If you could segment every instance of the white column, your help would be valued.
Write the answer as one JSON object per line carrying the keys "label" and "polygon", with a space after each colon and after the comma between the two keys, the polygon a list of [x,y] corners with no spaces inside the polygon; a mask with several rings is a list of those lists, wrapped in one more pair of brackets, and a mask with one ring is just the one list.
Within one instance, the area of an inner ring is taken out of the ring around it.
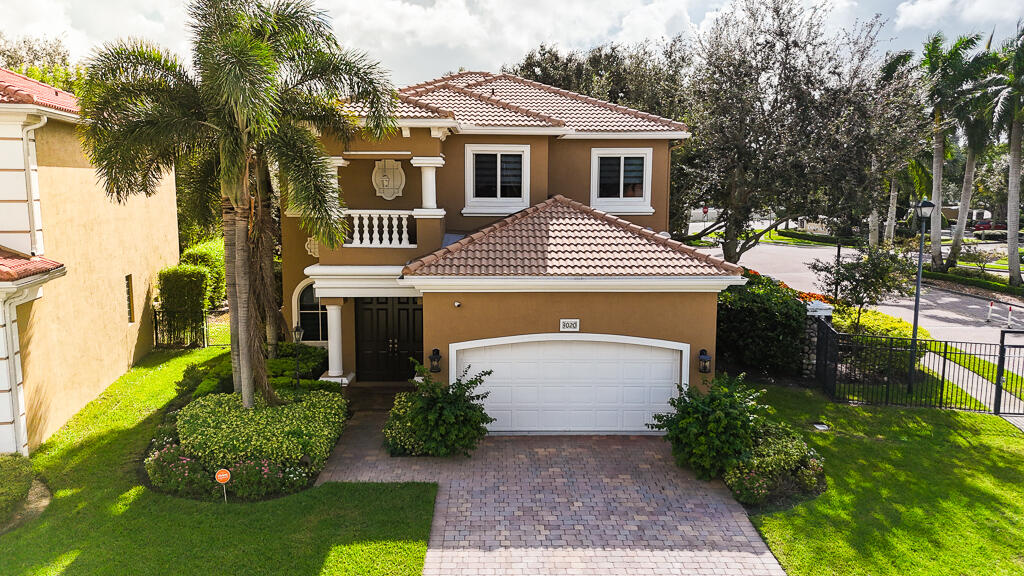
{"label": "white column", "polygon": [[328,344],[328,377],[335,378],[339,378],[343,376],[342,354],[342,309],[341,305],[335,304],[329,304],[325,306],[327,310]]}
{"label": "white column", "polygon": [[420,168],[422,186],[421,184],[422,209],[437,209],[436,190],[436,168],[444,165],[444,156],[438,156],[436,157],[413,157],[410,162],[414,166]]}

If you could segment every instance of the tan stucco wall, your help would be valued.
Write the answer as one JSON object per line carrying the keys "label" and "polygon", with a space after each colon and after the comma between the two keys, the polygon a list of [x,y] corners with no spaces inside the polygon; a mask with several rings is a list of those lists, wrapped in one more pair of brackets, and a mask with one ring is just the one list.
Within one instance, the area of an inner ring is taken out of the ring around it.
{"label": "tan stucco wall", "polygon": [[590,205],[591,183],[591,152],[593,148],[653,148],[651,203],[655,211],[653,215],[625,215],[624,218],[641,226],[649,227],[656,231],[668,230],[670,171],[669,144],[668,140],[566,140],[552,139],[549,151],[550,174],[549,181],[551,194],[560,194],[585,204]]}
{"label": "tan stucco wall", "polygon": [[[700,349],[708,349],[714,358],[717,305],[717,293],[426,293],[424,297],[424,348],[427,355],[434,348],[438,348],[444,356],[440,378],[447,380],[448,347],[449,343],[522,334],[558,332],[560,318],[580,318],[581,332],[623,335],[690,343],[690,384],[700,386],[707,375],[699,374],[697,356]],[[453,304],[457,301],[462,304],[457,309]]]}
{"label": "tan stucco wall", "polygon": [[[135,197],[120,206],[107,198],[82,150],[73,125],[53,120],[36,132],[36,143],[45,256],[66,264],[67,274],[44,285],[41,299],[17,307],[30,445],[33,449],[152,348],[151,298],[159,269],[178,262],[176,210],[173,177],[165,178],[158,193],[151,197]],[[125,278],[132,274],[136,322],[128,323]]]}

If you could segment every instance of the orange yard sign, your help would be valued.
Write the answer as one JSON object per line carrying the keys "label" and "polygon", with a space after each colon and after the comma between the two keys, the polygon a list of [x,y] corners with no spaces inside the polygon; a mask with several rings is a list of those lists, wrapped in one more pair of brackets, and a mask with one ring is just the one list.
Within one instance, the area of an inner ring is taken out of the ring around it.
{"label": "orange yard sign", "polygon": [[225,469],[220,469],[216,472],[215,477],[216,481],[221,484],[226,484],[230,479],[231,475],[229,470]]}

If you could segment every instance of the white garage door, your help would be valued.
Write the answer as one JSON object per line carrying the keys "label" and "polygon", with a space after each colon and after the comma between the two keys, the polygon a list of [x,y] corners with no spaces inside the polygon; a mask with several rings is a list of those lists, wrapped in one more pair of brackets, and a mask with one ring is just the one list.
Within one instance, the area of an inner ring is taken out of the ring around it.
{"label": "white garage door", "polygon": [[604,432],[615,433],[650,432],[646,424],[652,422],[652,414],[668,411],[667,401],[676,394],[676,385],[681,380],[680,350],[656,346],[602,341],[554,340],[510,343],[461,349],[456,352],[456,362],[459,373],[469,365],[471,374],[484,370],[494,370],[479,390],[491,392],[484,402],[488,414],[497,420],[488,427],[493,432]]}

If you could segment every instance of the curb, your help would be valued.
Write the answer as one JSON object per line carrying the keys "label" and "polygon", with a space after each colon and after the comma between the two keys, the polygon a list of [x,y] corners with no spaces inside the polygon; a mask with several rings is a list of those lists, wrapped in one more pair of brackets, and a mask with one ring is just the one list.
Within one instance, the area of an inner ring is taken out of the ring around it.
{"label": "curb", "polygon": [[995,302],[1007,306],[1016,306],[1020,307],[1020,303],[1012,303],[996,298],[988,298],[965,292],[938,286],[927,281],[928,279],[923,278],[921,283],[928,285],[931,289],[963,296],[985,301]]}

